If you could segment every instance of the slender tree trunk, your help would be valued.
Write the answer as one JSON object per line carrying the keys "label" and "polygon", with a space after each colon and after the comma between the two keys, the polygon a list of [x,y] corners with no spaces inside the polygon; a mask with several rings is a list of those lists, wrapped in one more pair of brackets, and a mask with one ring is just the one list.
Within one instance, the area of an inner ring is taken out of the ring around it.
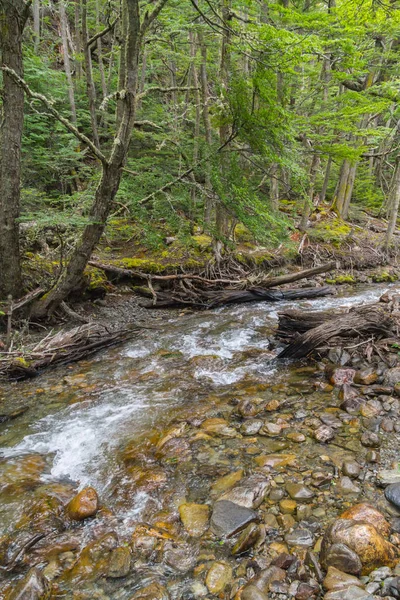
{"label": "slender tree trunk", "polygon": [[75,97],[74,86],[73,82],[69,54],[69,50],[67,32],[67,17],[65,7],[65,0],[60,0],[59,5],[60,24],[62,43],[63,50],[64,68],[66,76],[68,88],[68,92],[71,112],[71,120],[76,126],[77,120]]}
{"label": "slender tree trunk", "polygon": [[396,160],[395,170],[392,181],[389,199],[389,207],[388,224],[385,241],[385,246],[388,251],[396,226],[399,209],[400,201],[400,155]]}
{"label": "slender tree trunk", "polygon": [[88,44],[89,34],[88,36],[87,15],[87,0],[82,0],[82,39],[85,62],[86,84],[90,115],[91,119],[93,141],[98,149],[100,146],[99,141],[96,108],[96,92],[93,77],[91,54],[90,48]]}
{"label": "slender tree trunk", "polygon": [[337,210],[339,215],[342,216],[345,201],[348,179],[350,171],[351,165],[350,161],[344,158],[340,171],[338,184],[334,200],[334,204]]}
{"label": "slender tree trunk", "polygon": [[75,60],[75,65],[76,79],[79,80],[82,78],[82,58],[83,50],[82,46],[81,25],[81,4],[80,0],[75,0],[74,7],[75,11],[74,16],[74,22],[75,44],[75,53],[76,51]]}
{"label": "slender tree trunk", "polygon": [[[199,87],[199,77],[196,63],[197,51],[196,38],[193,32],[189,32],[189,37],[191,52],[192,63],[191,68],[194,91],[195,109],[195,123],[194,128],[193,151],[193,156],[192,158],[194,166],[198,162],[199,156],[199,141],[200,133],[201,111],[201,103]],[[194,185],[191,190],[191,200],[192,216],[195,217],[196,209],[196,188]]]}
{"label": "slender tree trunk", "polygon": [[279,210],[279,186],[278,173],[279,169],[278,164],[274,162],[271,164],[270,173],[270,200],[272,209],[275,211]]}
{"label": "slender tree trunk", "polygon": [[33,19],[34,41],[34,51],[37,55],[40,41],[40,0],[34,0],[33,5]]}
{"label": "slender tree trunk", "polygon": [[[139,89],[139,96],[144,93],[145,87],[146,78],[147,60],[147,52],[146,48],[145,48],[142,55],[142,62],[140,74]],[[137,110],[140,110],[142,105],[142,101],[139,97],[137,104]]]}
{"label": "slender tree trunk", "polygon": [[140,25],[139,0],[126,0],[127,13],[126,17],[127,31],[124,67],[126,75],[123,85],[125,92],[120,122],[114,138],[114,142],[109,159],[103,161],[101,178],[95,193],[94,202],[89,214],[88,223],[85,227],[72,253],[65,270],[53,289],[34,307],[33,314],[38,317],[43,317],[53,312],[66,297],[81,284],[86,265],[105,228],[107,218],[112,207],[114,199],[119,187],[122,170],[128,150],[135,119],[140,47],[142,35]]}
{"label": "slender tree trunk", "polygon": [[309,191],[304,203],[301,221],[300,222],[299,228],[302,232],[307,230],[309,217],[310,217],[313,204],[314,197],[315,183],[319,165],[320,163],[320,158],[318,154],[314,152],[310,168],[309,177]]}
{"label": "slender tree trunk", "polygon": [[[127,0],[121,0],[121,13],[119,37],[120,49],[119,67],[118,76],[118,91],[123,91],[126,79],[126,40],[128,24],[128,15]],[[124,107],[124,102],[121,98],[117,101],[116,116],[116,125],[117,129],[121,123]]]}
{"label": "slender tree trunk", "polygon": [[[22,294],[21,280],[19,238],[19,227],[18,222],[20,203],[21,147],[22,134],[24,119],[24,91],[4,72],[3,79],[2,99],[3,103],[2,120],[0,131],[0,299],[5,299],[10,295],[16,298]],[[19,75],[23,77],[22,35],[26,19],[25,12],[25,3],[21,0],[16,0],[12,3],[6,0],[0,0],[0,46],[2,57],[2,63],[15,71]]]}
{"label": "slender tree trunk", "polygon": [[[100,37],[97,41],[98,63],[101,81],[102,93],[103,99],[107,97],[108,93],[107,84],[103,60],[102,42]],[[101,27],[100,19],[99,0],[96,0],[96,26],[98,31],[100,31]]]}
{"label": "slender tree trunk", "polygon": [[354,186],[358,163],[353,163],[350,168],[346,186],[345,194],[342,213],[342,218],[347,220],[349,211]]}
{"label": "slender tree trunk", "polygon": [[326,166],[325,170],[325,174],[322,188],[320,196],[320,200],[321,202],[325,202],[327,190],[329,184],[330,174],[332,163],[332,159],[330,155],[329,157]]}
{"label": "slender tree trunk", "polygon": [[[206,145],[208,151],[211,151],[212,139],[212,130],[209,109],[209,102],[210,102],[207,71],[207,49],[202,36],[201,32],[198,32],[198,40],[201,54],[200,77],[202,101],[202,111]],[[214,207],[214,203],[211,197],[207,196],[205,203],[205,207],[204,220],[206,225],[210,225],[212,223],[212,219]],[[211,192],[212,188],[211,181],[211,166],[208,161],[205,166],[205,190]]]}

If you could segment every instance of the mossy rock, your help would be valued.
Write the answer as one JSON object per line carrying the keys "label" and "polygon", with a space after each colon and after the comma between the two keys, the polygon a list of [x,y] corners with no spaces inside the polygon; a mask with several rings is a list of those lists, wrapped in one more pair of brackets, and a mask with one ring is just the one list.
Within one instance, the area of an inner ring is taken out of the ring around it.
{"label": "mossy rock", "polygon": [[203,250],[210,249],[211,251],[212,245],[212,239],[209,235],[203,234],[199,235],[195,235],[190,238],[194,242],[193,246]]}
{"label": "mossy rock", "polygon": [[372,281],[376,283],[390,283],[394,282],[398,280],[398,275],[394,273],[390,273],[386,271],[383,271],[378,273],[372,274]]}
{"label": "mossy rock", "polygon": [[340,274],[334,278],[330,278],[325,280],[327,284],[333,285],[352,284],[356,283],[356,281],[355,277],[349,274]]}

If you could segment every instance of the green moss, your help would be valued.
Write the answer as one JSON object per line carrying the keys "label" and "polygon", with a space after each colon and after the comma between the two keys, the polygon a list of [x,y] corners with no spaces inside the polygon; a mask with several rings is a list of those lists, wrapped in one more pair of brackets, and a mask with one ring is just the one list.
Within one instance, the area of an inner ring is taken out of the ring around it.
{"label": "green moss", "polygon": [[206,249],[210,248],[211,250],[212,242],[212,238],[209,236],[205,234],[200,234],[202,235],[195,235],[191,237],[191,239],[194,243],[195,248],[196,246],[201,249]]}
{"label": "green moss", "polygon": [[88,289],[91,290],[101,288],[108,289],[109,285],[107,278],[104,272],[100,269],[93,267],[89,266],[85,269],[84,274],[88,281]]}
{"label": "green moss", "polygon": [[372,276],[372,280],[377,283],[389,283],[394,282],[398,280],[398,276],[394,273],[390,273],[386,271],[381,271],[381,272],[373,274]]}
{"label": "green moss", "polygon": [[326,283],[329,284],[338,284],[336,285],[345,284],[352,284],[356,283],[356,279],[352,275],[348,274],[342,274],[332,278],[326,279]]}
{"label": "green moss", "polygon": [[329,219],[320,222],[307,232],[311,241],[330,243],[338,247],[352,232],[351,226],[338,218],[333,219]]}

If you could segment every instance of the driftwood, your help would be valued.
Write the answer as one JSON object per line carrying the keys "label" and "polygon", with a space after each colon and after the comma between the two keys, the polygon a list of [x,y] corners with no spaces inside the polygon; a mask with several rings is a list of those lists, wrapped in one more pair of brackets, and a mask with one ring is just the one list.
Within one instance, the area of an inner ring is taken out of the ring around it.
{"label": "driftwood", "polygon": [[130,338],[142,328],[133,327],[113,332],[108,331],[103,325],[86,324],[67,331],[62,331],[55,334],[50,333],[36,345],[11,352],[0,352],[0,377],[15,380],[25,379],[37,376],[46,367],[59,365],[77,361],[87,357],[101,349],[117,344]]}
{"label": "driftwood", "polygon": [[[202,309],[212,308],[226,304],[262,301],[277,301],[287,299],[314,298],[324,296],[334,292],[328,287],[320,288],[287,290],[283,291],[272,289],[277,286],[290,283],[326,272],[336,268],[336,263],[330,263],[317,267],[275,277],[270,277],[262,273],[245,273],[247,277],[228,278],[230,277],[211,278],[200,274],[182,273],[166,275],[155,275],[135,270],[123,268],[90,260],[90,265],[103,270],[110,277],[117,280],[126,279],[147,281],[148,288],[142,294],[152,297],[152,304],[145,304],[146,308],[168,308],[186,306]],[[153,283],[157,283],[162,290],[154,290]]]}
{"label": "driftwood", "polygon": [[310,312],[304,312],[297,310],[287,310],[279,313],[278,337],[289,343],[287,347],[279,354],[279,358],[293,358],[297,359],[305,357],[318,349],[329,347],[329,341],[335,340],[333,345],[343,344],[346,340],[371,338],[376,339],[387,337],[397,337],[397,322],[393,315],[390,305],[380,303],[354,308],[346,311]]}

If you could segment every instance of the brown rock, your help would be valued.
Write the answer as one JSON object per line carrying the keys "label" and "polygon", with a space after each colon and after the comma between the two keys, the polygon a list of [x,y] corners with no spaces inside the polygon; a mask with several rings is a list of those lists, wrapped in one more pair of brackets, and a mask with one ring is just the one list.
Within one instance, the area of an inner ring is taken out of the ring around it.
{"label": "brown rock", "polygon": [[210,511],[209,507],[210,506],[192,503],[186,503],[179,506],[179,512],[182,523],[191,537],[201,537],[208,528],[209,516]]}
{"label": "brown rock", "polygon": [[336,368],[333,372],[330,378],[330,382],[332,385],[339,386],[346,384],[350,384],[353,383],[356,372],[354,369],[348,368]]}
{"label": "brown rock", "polygon": [[365,503],[361,503],[353,506],[341,514],[339,518],[352,520],[360,522],[365,522],[373,525],[378,532],[384,537],[388,537],[391,529],[390,525],[381,513],[371,505]]}
{"label": "brown rock", "polygon": [[66,513],[70,519],[80,521],[95,515],[98,509],[98,496],[96,490],[91,487],[87,487],[80,492],[70,501],[66,507]]}
{"label": "brown rock", "polygon": [[321,425],[323,426],[318,427],[314,433],[314,436],[316,440],[322,443],[325,443],[333,439],[335,435],[334,429],[326,425]]}
{"label": "brown rock", "polygon": [[351,584],[359,587],[363,587],[361,581],[356,577],[339,570],[334,567],[330,566],[328,569],[328,571],[323,583],[324,588],[329,591],[334,590],[348,588]]}
{"label": "brown rock", "polygon": [[228,564],[221,562],[213,562],[207,574],[206,579],[206,585],[210,593],[216,595],[224,591],[227,586],[230,582],[232,578],[232,568]]}
{"label": "brown rock", "polygon": [[7,600],[46,600],[50,597],[51,587],[48,581],[38,569],[32,568],[28,573],[12,590],[9,596],[7,596]]}
{"label": "brown rock", "polygon": [[355,383],[365,385],[370,385],[376,382],[378,375],[373,367],[369,367],[369,368],[359,371],[356,372],[354,379]]}

